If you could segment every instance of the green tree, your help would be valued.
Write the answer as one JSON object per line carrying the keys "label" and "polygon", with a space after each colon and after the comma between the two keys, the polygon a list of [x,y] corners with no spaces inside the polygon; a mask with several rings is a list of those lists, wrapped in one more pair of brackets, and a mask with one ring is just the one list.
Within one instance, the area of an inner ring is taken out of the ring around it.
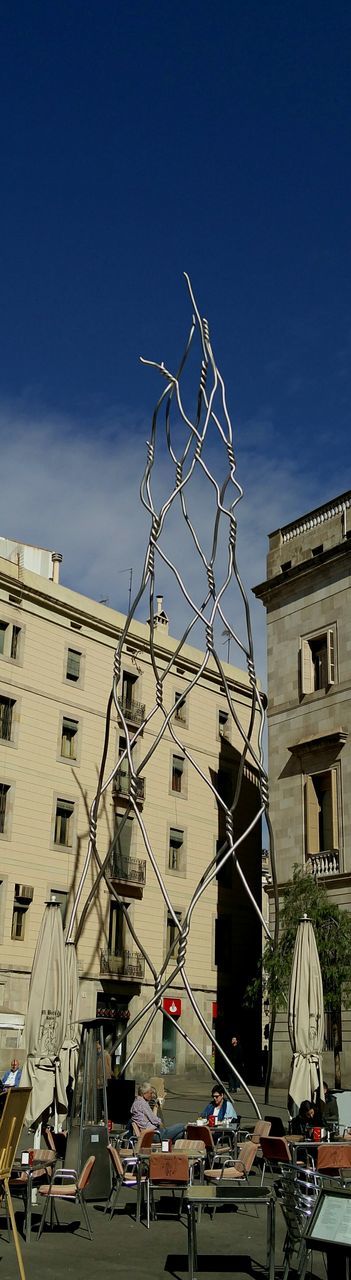
{"label": "green tree", "polygon": [[270,942],[265,945],[260,973],[247,989],[245,1002],[255,1004],[261,991],[262,984],[273,1010],[287,1008],[290,978],[297,926],[304,914],[308,916],[314,927],[322,974],[325,1008],[331,1012],[332,1018],[335,1071],[335,1085],[340,1087],[341,1081],[340,1052],[340,1010],[342,1006],[349,1007],[351,1002],[351,914],[331,902],[323,885],[309,873],[295,865],[292,880],[283,890],[280,912],[279,946],[274,950]]}

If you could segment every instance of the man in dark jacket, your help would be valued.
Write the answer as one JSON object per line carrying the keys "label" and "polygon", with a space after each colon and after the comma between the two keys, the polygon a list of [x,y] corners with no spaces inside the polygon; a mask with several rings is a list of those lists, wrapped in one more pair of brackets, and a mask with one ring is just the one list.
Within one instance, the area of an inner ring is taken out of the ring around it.
{"label": "man in dark jacket", "polygon": [[243,1072],[243,1058],[239,1035],[236,1032],[231,1039],[231,1044],[229,1053],[234,1069],[234,1074],[231,1075],[229,1081],[229,1086],[232,1091],[235,1092],[240,1088],[240,1082],[235,1072],[236,1069],[241,1076]]}

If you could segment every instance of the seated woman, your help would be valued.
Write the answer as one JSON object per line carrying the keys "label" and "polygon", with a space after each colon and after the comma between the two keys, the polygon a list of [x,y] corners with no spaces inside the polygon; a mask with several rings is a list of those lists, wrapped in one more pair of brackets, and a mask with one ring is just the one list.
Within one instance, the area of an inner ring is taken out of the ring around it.
{"label": "seated woman", "polygon": [[301,1103],[298,1115],[294,1121],[294,1132],[297,1134],[301,1134],[307,1138],[311,1138],[314,1124],[316,1121],[316,1108],[309,1100],[305,1100]]}
{"label": "seated woman", "polygon": [[204,1119],[208,1119],[212,1116],[220,1122],[224,1120],[237,1120],[237,1114],[231,1102],[225,1097],[223,1089],[219,1085],[215,1085],[211,1092],[211,1100],[204,1109],[201,1114]]}

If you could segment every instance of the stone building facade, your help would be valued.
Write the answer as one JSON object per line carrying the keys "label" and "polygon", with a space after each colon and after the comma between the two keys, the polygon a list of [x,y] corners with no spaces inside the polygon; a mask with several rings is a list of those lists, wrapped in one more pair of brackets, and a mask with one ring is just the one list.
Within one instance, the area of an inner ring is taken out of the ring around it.
{"label": "stone building facade", "polygon": [[[269,535],[266,581],[254,589],[267,611],[269,769],[271,814],[275,838],[278,879],[281,888],[291,877],[294,864],[306,867],[324,884],[331,900],[350,911],[351,905],[351,492],[346,493]],[[291,1056],[285,1017],[278,1018],[274,1055],[274,1082],[286,1084]],[[351,1084],[351,1028],[350,1011],[341,1011],[342,1057],[342,1083]],[[325,1031],[326,1046],[325,1071],[333,1074],[331,1035],[327,1012]]]}
{"label": "stone building facade", "polygon": [[[105,729],[105,711],[111,685],[114,651],[126,619],[120,613],[66,588],[58,581],[60,556],[0,539],[0,1010],[25,1012],[32,961],[45,901],[55,894],[67,923],[87,846],[88,811],[95,793]],[[182,914],[203,870],[215,853],[220,833],[219,813],[212,791],[203,784],[167,734],[139,780],[138,803],[175,909]],[[233,876],[228,873],[220,903],[216,878],[194,911],[186,968],[203,1016],[211,1026],[226,1025],[236,1000],[239,1012],[244,978],[253,974],[260,948],[259,928],[253,923],[249,947],[244,904],[237,906]],[[103,883],[88,915],[78,948],[82,1018],[104,1011],[111,1019],[111,1042],[150,997],[152,986],[142,954],[137,951],[119,908]],[[185,645],[166,681],[166,701],[179,700],[176,730],[209,777],[233,793],[241,739],[228,711],[218,672],[211,661],[196,687],[183,702],[184,690],[199,668],[203,654]],[[172,936],[172,924],[159,891],[137,821],[129,819],[109,869],[119,894],[128,902],[133,923],[158,968]],[[150,660],[148,623],[133,622],[125,647],[122,672],[122,702],[128,726],[137,727],[154,701],[154,679]],[[138,1078],[169,1069],[198,1070],[198,1060],[161,1012],[156,1018],[133,1063],[131,1073]],[[117,819],[128,802],[128,776],[123,767],[101,806],[98,847],[104,857]],[[178,981],[165,998],[176,1004],[176,1014],[209,1060],[212,1050]],[[227,678],[240,720],[249,725],[250,689],[247,674],[225,663]],[[260,898],[261,832],[259,823],[242,856],[251,886]],[[155,634],[158,664],[166,667],[178,644],[168,633],[168,621],[160,603]],[[257,780],[248,755],[245,778],[245,799],[240,821],[248,824],[259,807]],[[122,747],[123,729],[114,713],[107,770],[111,769]],[[156,717],[145,729],[136,749],[141,760],[159,730],[160,720]],[[260,1031],[250,1014],[247,1032],[252,1054]],[[12,1036],[2,1032],[0,1066],[8,1060]],[[240,983],[235,968],[242,938]],[[89,872],[81,905],[92,886]]]}

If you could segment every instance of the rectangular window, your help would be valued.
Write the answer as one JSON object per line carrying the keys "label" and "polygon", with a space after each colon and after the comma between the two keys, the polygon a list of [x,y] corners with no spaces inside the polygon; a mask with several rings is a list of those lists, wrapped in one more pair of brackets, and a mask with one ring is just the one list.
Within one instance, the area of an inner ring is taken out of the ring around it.
{"label": "rectangular window", "polygon": [[12,940],[24,940],[25,934],[26,915],[33,899],[33,888],[27,885],[15,884],[14,902],[13,909],[11,934]]}
{"label": "rectangular window", "polygon": [[56,805],[54,843],[68,847],[72,846],[73,834],[73,826],[74,802],[58,799]]}
{"label": "rectangular window", "polygon": [[12,660],[13,661],[17,661],[19,657],[21,628],[14,624],[3,621],[0,621],[0,655]]}
{"label": "rectangular window", "polygon": [[119,903],[115,902],[111,902],[110,906],[109,929],[108,949],[111,956],[121,956],[123,953],[123,923],[124,919],[122,909]]}
{"label": "rectangular window", "polygon": [[127,715],[132,712],[136,689],[135,687],[137,682],[138,677],[129,672],[123,672],[122,677],[122,706],[125,714]]}
{"label": "rectangular window", "polygon": [[59,889],[52,888],[50,892],[51,899],[58,902],[62,918],[63,928],[65,925],[66,915],[67,909],[68,895],[68,891],[64,891]]}
{"label": "rectangular window", "polygon": [[184,757],[176,755],[172,755],[172,791],[179,793],[182,791],[184,763]]}
{"label": "rectangular window", "polygon": [[116,845],[115,844],[117,860],[127,862],[130,855],[131,847],[133,824],[133,817],[128,816],[121,831],[120,829],[122,820],[125,815],[121,812],[117,812],[115,819]]}
{"label": "rectangular window", "polygon": [[341,1006],[333,1011],[329,1008],[325,1009],[324,1018],[324,1038],[325,1042],[324,1046],[326,1050],[334,1051],[334,1048],[342,1050],[342,1025]]}
{"label": "rectangular window", "polygon": [[312,856],[322,852],[328,852],[339,849],[338,811],[337,806],[337,780],[336,769],[325,772],[306,776],[305,785],[305,846],[306,856]]}
{"label": "rectangular window", "polygon": [[67,680],[74,682],[78,682],[80,677],[81,667],[81,659],[82,655],[80,651],[77,651],[71,648],[68,648],[67,656],[66,675]]}
{"label": "rectangular window", "polygon": [[179,723],[185,725],[186,723],[186,702],[182,695],[182,692],[176,691],[174,696],[174,700],[176,704],[175,715],[175,720]]}
{"label": "rectangular window", "polygon": [[218,713],[218,726],[219,736],[228,739],[229,735],[230,725],[230,720],[229,711],[224,710],[220,709]]}
{"label": "rectangular window", "polygon": [[12,630],[11,643],[10,652],[10,656],[12,660],[17,660],[19,647],[19,641],[20,633],[21,629],[17,626],[13,625]]}
{"label": "rectangular window", "polygon": [[326,689],[335,683],[334,631],[329,627],[324,633],[303,640],[301,648],[301,694],[306,694],[316,691]]}
{"label": "rectangular window", "polygon": [[[177,944],[179,937],[179,932],[175,922],[171,913],[167,913],[166,949],[167,956],[172,947],[172,952]],[[180,925],[182,920],[182,913],[176,910],[175,915]],[[173,961],[174,957],[173,954],[169,962]]]}
{"label": "rectangular window", "polygon": [[78,721],[63,717],[61,739],[61,755],[68,759],[77,760],[78,732],[79,725]]}
{"label": "rectangular window", "polygon": [[184,831],[176,828],[170,828],[169,845],[169,869],[173,871],[179,871],[183,869],[184,857]]}
{"label": "rectangular window", "polygon": [[15,701],[6,697],[0,696],[0,739],[7,741],[11,741],[12,735],[12,727],[13,709],[15,705]]}
{"label": "rectangular window", "polygon": [[5,830],[6,816],[7,804],[10,786],[0,782],[0,834],[4,834]]}

